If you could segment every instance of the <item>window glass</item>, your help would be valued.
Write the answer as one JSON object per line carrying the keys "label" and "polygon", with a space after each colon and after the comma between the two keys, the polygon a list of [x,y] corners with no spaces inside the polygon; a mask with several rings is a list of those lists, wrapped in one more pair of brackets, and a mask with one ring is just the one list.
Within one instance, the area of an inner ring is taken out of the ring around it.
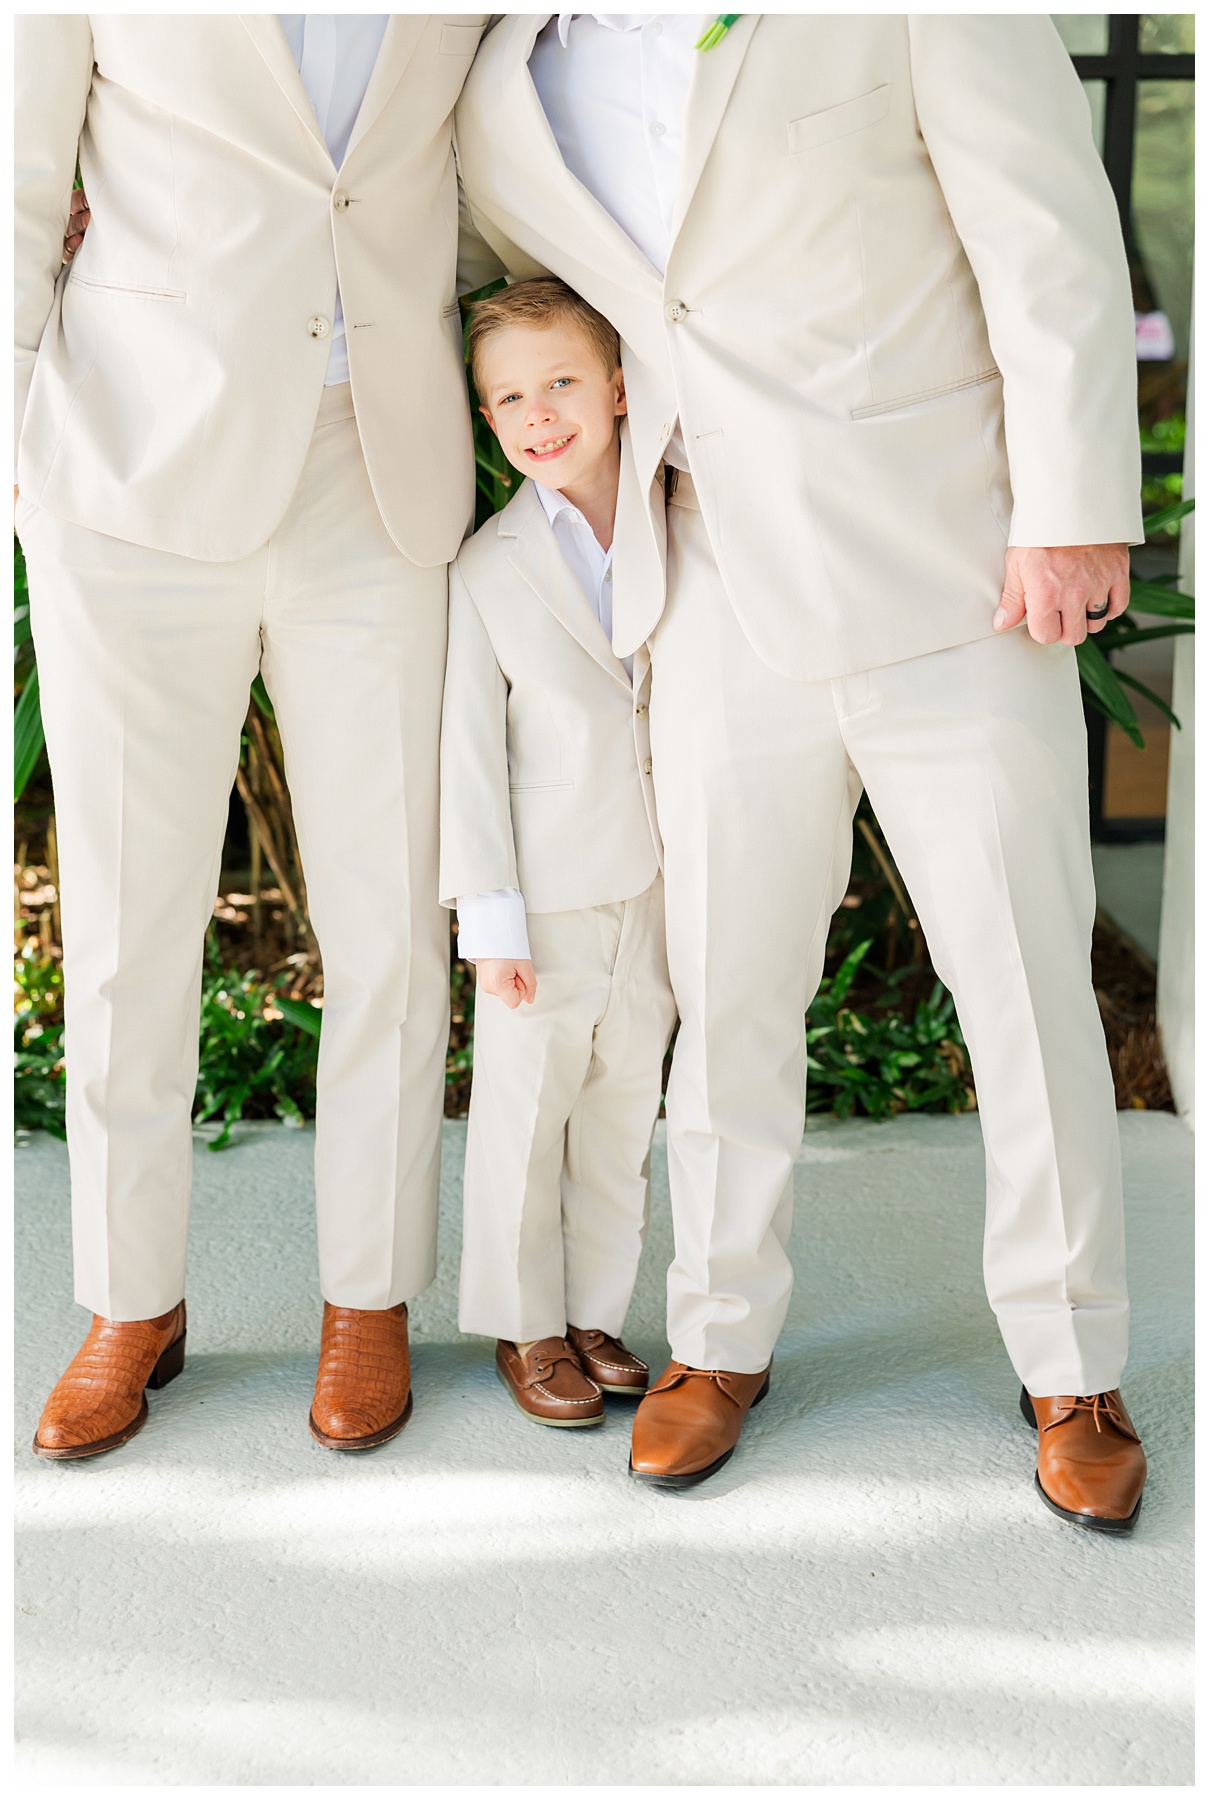
{"label": "window glass", "polygon": [[1108,52],[1108,15],[1079,14],[1075,15],[1051,15],[1052,20],[1058,30],[1064,44],[1070,54],[1102,55]]}
{"label": "window glass", "polygon": [[1189,81],[1140,81],[1138,85],[1132,213],[1136,241],[1150,295],[1138,295],[1135,299],[1167,313],[1174,337],[1176,361],[1187,362],[1191,308],[1193,231],[1193,83]]}
{"label": "window glass", "polygon": [[1194,53],[1194,13],[1170,15],[1140,15],[1139,48],[1142,54]]}
{"label": "window glass", "polygon": [[1107,84],[1104,80],[1085,80],[1082,84],[1091,112],[1093,137],[1098,150],[1103,157],[1104,147],[1105,113]]}

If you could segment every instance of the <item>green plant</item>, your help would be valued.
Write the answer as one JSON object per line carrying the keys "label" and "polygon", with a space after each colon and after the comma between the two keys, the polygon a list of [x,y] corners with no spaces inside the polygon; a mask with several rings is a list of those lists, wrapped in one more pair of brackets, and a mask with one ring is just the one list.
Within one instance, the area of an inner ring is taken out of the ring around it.
{"label": "green plant", "polygon": [[17,1130],[45,1130],[60,1138],[65,1138],[65,1082],[63,1056],[63,984],[60,963],[46,955],[36,938],[29,938],[18,949],[14,965],[16,994],[15,1025],[14,1119]]}
{"label": "green plant", "polygon": [[951,997],[939,981],[911,1012],[897,999],[903,983],[918,972],[909,967],[887,977],[877,1012],[861,1012],[847,1004],[848,994],[873,941],[869,938],[852,950],[833,976],[823,981],[807,1015],[808,1113],[829,1110],[842,1119],[858,1113],[882,1120],[904,1111],[960,1112],[974,1108],[975,1098],[967,1054]]}
{"label": "green plant", "polygon": [[296,1124],[314,1113],[315,1079],[321,1018],[316,1008],[281,994],[284,977],[270,983],[254,972],[225,968],[211,936],[201,999],[199,1074],[193,1119],[198,1125],[220,1117],[223,1127],[208,1146],[216,1151],[230,1143],[233,1124],[246,1117],[275,1117]]}
{"label": "green plant", "polygon": [[[1109,659],[1114,652],[1148,641],[1192,633],[1194,629],[1195,598],[1175,591],[1175,575],[1150,581],[1131,579],[1131,608],[1144,614],[1164,618],[1169,622],[1155,626],[1140,627],[1132,609],[1110,622],[1094,637],[1090,636],[1075,649],[1083,690],[1090,703],[1114,723],[1120,726],[1138,748],[1144,748],[1144,740],[1134,707],[1126,688],[1135,690],[1157,707],[1178,730],[1180,721],[1160,696],[1129,673],[1113,667]],[[1179,521],[1193,510],[1195,502],[1189,498],[1143,520],[1146,535]]]}

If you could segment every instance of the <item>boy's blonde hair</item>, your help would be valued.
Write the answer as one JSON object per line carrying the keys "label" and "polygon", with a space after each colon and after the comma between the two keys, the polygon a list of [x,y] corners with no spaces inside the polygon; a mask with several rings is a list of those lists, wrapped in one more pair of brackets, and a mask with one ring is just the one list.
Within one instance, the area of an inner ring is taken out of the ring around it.
{"label": "boy's blonde hair", "polygon": [[518,282],[481,301],[473,307],[468,342],[469,361],[476,390],[481,395],[480,367],[483,349],[492,336],[506,328],[520,326],[541,329],[560,322],[576,326],[611,377],[621,365],[619,334],[599,312],[558,277],[544,276]]}

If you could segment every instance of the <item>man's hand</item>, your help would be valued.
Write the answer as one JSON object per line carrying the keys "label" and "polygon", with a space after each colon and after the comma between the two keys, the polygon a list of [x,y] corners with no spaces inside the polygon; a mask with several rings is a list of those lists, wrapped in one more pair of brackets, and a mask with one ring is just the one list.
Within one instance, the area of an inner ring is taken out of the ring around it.
{"label": "man's hand", "polygon": [[62,262],[65,266],[71,262],[83,242],[91,217],[86,195],[83,189],[75,189],[72,195],[71,212],[63,245]]}
{"label": "man's hand", "polygon": [[992,623],[997,632],[1013,629],[1027,616],[1029,634],[1039,643],[1076,646],[1127,609],[1130,596],[1130,575],[1128,547],[1120,544],[1040,548],[1014,547],[1007,550],[1004,588]]}
{"label": "man's hand", "polygon": [[527,960],[481,958],[476,961],[477,987],[484,992],[497,996],[511,1009],[515,1009],[522,1000],[532,1004],[536,993],[536,979],[533,963]]}

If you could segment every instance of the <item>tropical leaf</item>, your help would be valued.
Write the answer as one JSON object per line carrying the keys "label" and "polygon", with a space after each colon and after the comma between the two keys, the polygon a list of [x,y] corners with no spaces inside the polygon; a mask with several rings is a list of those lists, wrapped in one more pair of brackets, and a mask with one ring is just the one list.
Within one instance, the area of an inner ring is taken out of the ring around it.
{"label": "tropical leaf", "polygon": [[1144,535],[1149,536],[1154,532],[1185,517],[1194,510],[1195,498],[1190,498],[1175,503],[1142,520]]}
{"label": "tropical leaf", "polygon": [[317,1040],[320,1035],[322,1020],[322,1010],[309,1002],[296,1000],[278,994],[271,1004],[290,1022]]}
{"label": "tropical leaf", "polygon": [[36,664],[31,668],[16,704],[14,715],[14,798],[19,800],[37,763],[44,744],[44,731],[41,713],[38,670]]}
{"label": "tropical leaf", "polygon": [[1195,615],[1195,603],[1194,596],[1176,592],[1166,585],[1136,579],[1131,581],[1131,602],[1140,612],[1151,615],[1191,621]]}
{"label": "tropical leaf", "polygon": [[1140,750],[1146,747],[1134,707],[1117,673],[1108,662],[1093,639],[1089,638],[1075,648],[1081,680],[1089,698],[1099,711],[1123,729]]}

